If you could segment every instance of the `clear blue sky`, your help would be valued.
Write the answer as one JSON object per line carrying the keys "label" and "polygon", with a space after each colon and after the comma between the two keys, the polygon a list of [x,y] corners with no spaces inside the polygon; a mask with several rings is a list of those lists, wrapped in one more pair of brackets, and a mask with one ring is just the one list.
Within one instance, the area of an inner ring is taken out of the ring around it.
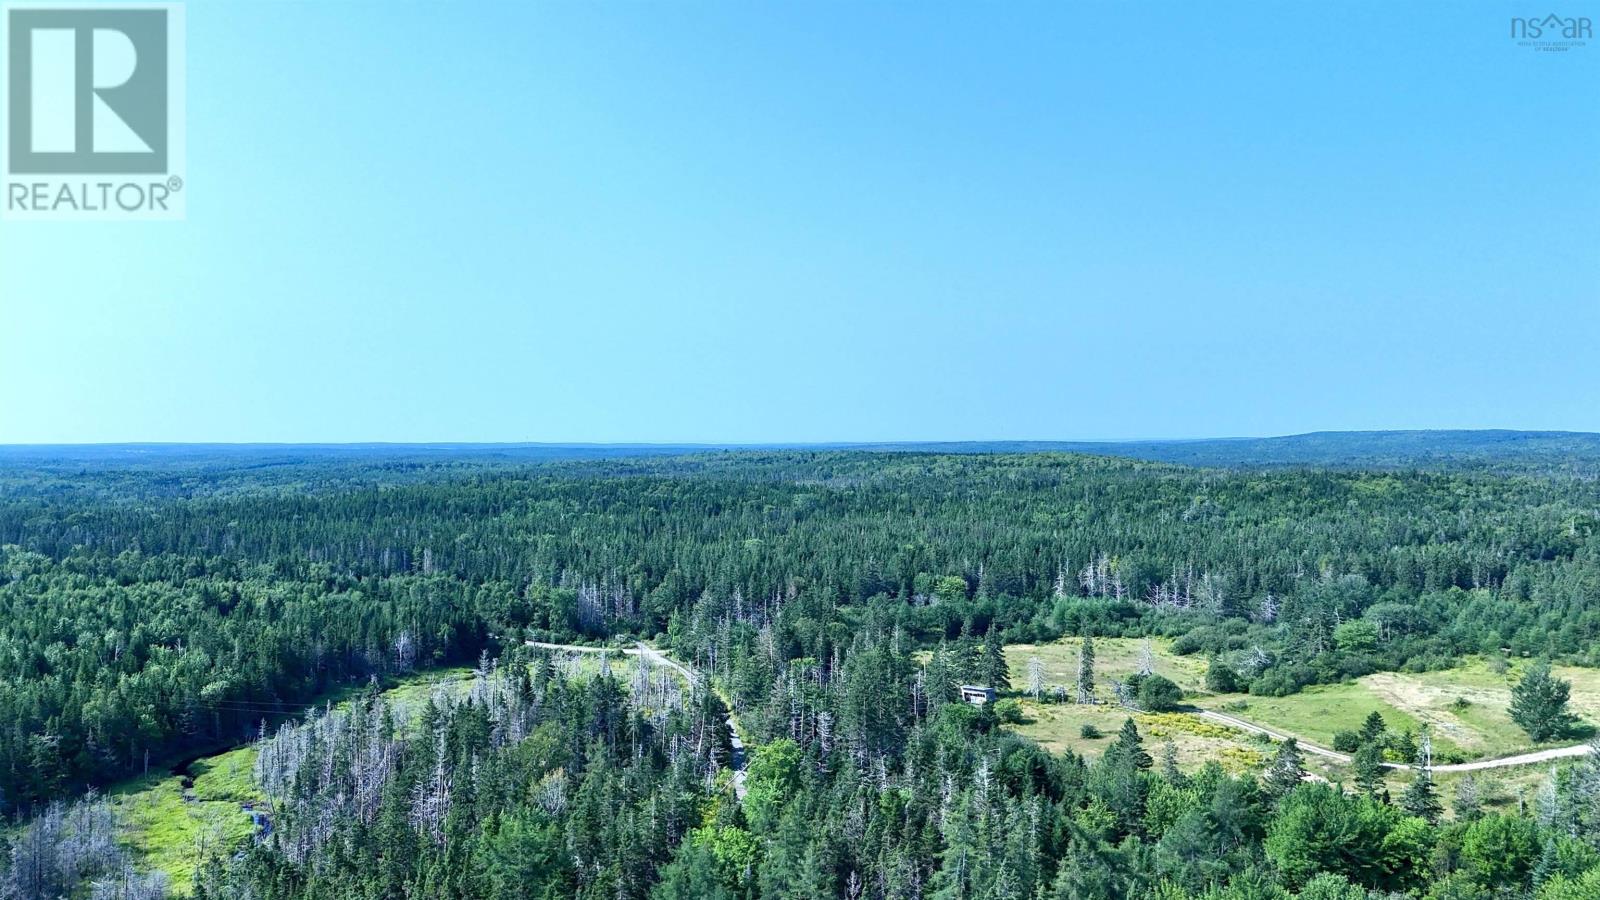
{"label": "clear blue sky", "polygon": [[[188,5],[188,221],[181,223],[0,224],[0,441],[766,441],[1267,435],[1319,429],[1462,427],[1600,429],[1600,42],[1565,54],[1530,52],[1508,38],[1508,15],[1549,10],[1501,3],[712,3],[203,3]],[[1561,2],[1558,10],[1600,18],[1600,4]]]}

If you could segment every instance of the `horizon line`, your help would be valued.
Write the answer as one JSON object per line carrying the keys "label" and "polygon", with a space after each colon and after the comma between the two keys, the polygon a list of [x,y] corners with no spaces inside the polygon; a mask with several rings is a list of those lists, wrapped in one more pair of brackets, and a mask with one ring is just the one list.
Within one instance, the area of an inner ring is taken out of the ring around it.
{"label": "horizon line", "polygon": [[476,448],[583,448],[606,449],[688,448],[697,449],[769,449],[838,448],[925,445],[994,444],[1094,444],[1185,443],[1278,440],[1324,435],[1477,434],[1600,436],[1600,432],[1562,429],[1472,428],[1395,428],[1391,429],[1337,429],[1262,435],[1222,435],[1198,437],[1048,438],[859,439],[724,441],[691,440],[679,441],[632,441],[538,440],[510,441],[436,440],[432,441],[378,440],[329,441],[323,440],[283,441],[178,441],[144,440],[79,442],[0,442],[0,449],[83,448],[197,448],[239,449],[302,448],[350,449],[369,448],[463,449]]}

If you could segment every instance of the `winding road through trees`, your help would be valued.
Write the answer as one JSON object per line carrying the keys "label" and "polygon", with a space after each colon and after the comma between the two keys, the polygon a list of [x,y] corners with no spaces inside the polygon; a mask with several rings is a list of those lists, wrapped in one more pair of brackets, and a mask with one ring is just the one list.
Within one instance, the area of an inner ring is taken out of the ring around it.
{"label": "winding road through trees", "polygon": [[[653,663],[670,668],[681,674],[692,688],[702,684],[701,675],[693,668],[670,658],[666,653],[642,642],[636,642],[635,647],[617,648],[549,643],[550,642],[524,641],[529,647],[555,651],[591,653],[618,652],[630,656],[639,656]],[[732,774],[732,782],[737,797],[742,801],[746,792],[746,750],[730,705],[724,701],[730,710],[726,722],[732,751],[728,766]],[[706,682],[707,689],[713,688]]]}

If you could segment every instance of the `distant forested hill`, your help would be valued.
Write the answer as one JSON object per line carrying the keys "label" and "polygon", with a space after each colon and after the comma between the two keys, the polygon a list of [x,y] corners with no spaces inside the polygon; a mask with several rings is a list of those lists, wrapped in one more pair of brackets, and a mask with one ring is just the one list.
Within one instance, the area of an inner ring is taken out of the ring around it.
{"label": "distant forested hill", "polygon": [[1461,471],[1600,478],[1600,433],[1492,430],[1321,432],[1278,437],[1131,441],[998,441],[781,444],[691,444],[481,443],[0,445],[0,489],[82,491],[87,482],[110,478],[120,491],[151,495],[225,494],[230,492],[348,486],[352,482],[395,484],[465,472],[517,468],[537,464],[688,455],[715,452],[826,451],[830,450],[957,454],[1075,453],[1216,468],[1294,468]]}
{"label": "distant forested hill", "polygon": [[348,488],[363,484],[401,484],[441,477],[558,462],[684,454],[716,449],[709,445],[625,444],[398,444],[376,443],[330,444],[173,444],[143,443],[82,445],[0,445],[0,494],[96,496],[111,499],[193,496]]}
{"label": "distant forested hill", "polygon": [[1034,441],[890,444],[864,445],[859,449],[926,451],[957,453],[1076,452],[1141,459],[1205,467],[1310,467],[1315,468],[1473,470],[1504,472],[1564,474],[1592,477],[1600,474],[1600,434],[1575,432],[1491,430],[1384,431],[1320,432],[1278,437],[1110,442],[1066,442]]}

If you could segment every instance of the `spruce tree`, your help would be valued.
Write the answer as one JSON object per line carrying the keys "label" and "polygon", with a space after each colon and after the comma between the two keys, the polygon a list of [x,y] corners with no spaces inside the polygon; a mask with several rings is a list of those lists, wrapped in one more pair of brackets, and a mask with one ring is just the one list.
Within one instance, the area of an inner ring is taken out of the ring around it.
{"label": "spruce tree", "polygon": [[1398,756],[1398,761],[1409,764],[1416,763],[1418,759],[1419,748],[1414,734],[1409,728],[1391,736],[1387,746]]}
{"label": "spruce tree", "polygon": [[951,652],[945,643],[941,642],[935,649],[924,671],[924,688],[930,710],[936,709],[943,704],[958,699],[957,684],[961,677],[952,659]]}
{"label": "spruce tree", "polygon": [[1286,795],[1303,781],[1306,774],[1296,738],[1290,738],[1278,745],[1277,749],[1262,778],[1263,788],[1267,795],[1276,801]]}
{"label": "spruce tree", "polygon": [[1553,677],[1548,661],[1541,660],[1530,667],[1513,691],[1510,710],[1511,718],[1536,741],[1543,741],[1565,734],[1572,726],[1574,718],[1566,709],[1571,687],[1570,682]]}
{"label": "spruce tree", "polygon": [[962,683],[971,683],[981,678],[980,667],[982,659],[982,649],[974,632],[974,623],[970,616],[965,620],[960,634],[955,644],[951,658],[953,668]]}
{"label": "spruce tree", "polygon": [[1177,747],[1174,741],[1169,737],[1162,744],[1161,769],[1163,777],[1169,782],[1180,787],[1186,783],[1186,778],[1179,768]]}
{"label": "spruce tree", "polygon": [[991,626],[984,644],[979,668],[980,676],[985,685],[997,691],[1009,690],[1011,686],[1008,664],[1005,659],[999,628]]}
{"label": "spruce tree", "polygon": [[1375,710],[1367,716],[1359,731],[1359,735],[1362,746],[1379,744],[1387,728],[1386,723],[1381,714]]}
{"label": "spruce tree", "polygon": [[1134,720],[1130,717],[1125,719],[1115,743],[1108,749],[1108,753],[1116,753],[1128,760],[1138,769],[1147,770],[1153,765],[1153,759],[1143,746],[1142,739],[1137,730]]}
{"label": "spruce tree", "polygon": [[1081,646],[1077,677],[1077,703],[1084,704],[1094,702],[1095,681],[1094,670],[1095,655],[1092,637],[1086,635]]}
{"label": "spruce tree", "polygon": [[1384,788],[1381,745],[1376,742],[1369,742],[1364,744],[1353,757],[1354,779],[1359,792],[1378,799]]}
{"label": "spruce tree", "polygon": [[1094,852],[1086,840],[1072,840],[1070,852],[1060,866],[1049,897],[1053,900],[1078,900],[1082,898],[1118,896],[1118,885],[1114,870],[1100,854]]}
{"label": "spruce tree", "polygon": [[1430,773],[1424,770],[1418,772],[1417,776],[1402,794],[1400,805],[1408,814],[1422,818],[1432,824],[1437,824],[1441,817],[1443,809],[1433,784]]}

